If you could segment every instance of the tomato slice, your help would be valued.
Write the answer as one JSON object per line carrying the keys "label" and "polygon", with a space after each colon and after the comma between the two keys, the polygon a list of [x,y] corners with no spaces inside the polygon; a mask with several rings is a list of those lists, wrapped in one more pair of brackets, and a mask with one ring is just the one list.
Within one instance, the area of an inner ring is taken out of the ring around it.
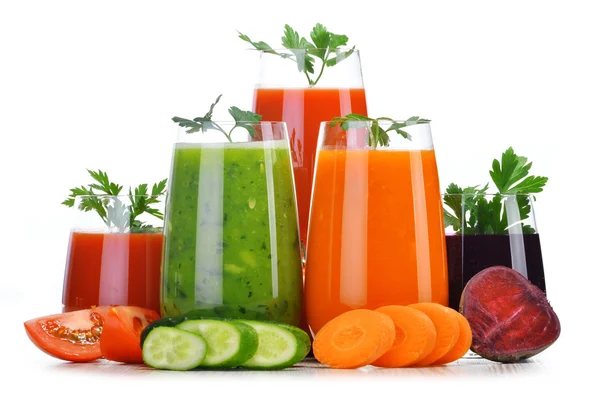
{"label": "tomato slice", "polygon": [[29,338],[39,349],[52,356],[64,360],[78,362],[86,362],[101,358],[100,342],[104,321],[104,317],[110,309],[109,305],[95,308],[45,316],[29,320],[24,323],[25,329]]}
{"label": "tomato slice", "polygon": [[105,317],[105,321],[100,341],[100,347],[102,355],[105,359],[119,362],[132,363],[143,363],[142,352],[140,345],[140,336],[144,328],[150,323],[160,319],[160,315],[155,311],[139,307],[125,306],[118,306],[110,309]]}

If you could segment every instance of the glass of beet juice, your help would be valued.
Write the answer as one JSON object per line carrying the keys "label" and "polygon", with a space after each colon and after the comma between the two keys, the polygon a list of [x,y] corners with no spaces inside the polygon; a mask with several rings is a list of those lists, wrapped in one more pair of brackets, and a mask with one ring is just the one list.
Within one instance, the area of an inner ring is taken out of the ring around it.
{"label": "glass of beet juice", "polygon": [[448,260],[449,302],[451,307],[458,310],[462,292],[466,284],[476,273],[490,266],[501,265],[513,268],[546,293],[540,238],[535,221],[533,195],[523,194],[504,195],[498,194],[443,194],[446,231],[446,244]]}
{"label": "glass of beet juice", "polygon": [[[87,195],[75,197],[75,221],[70,236],[63,287],[63,311],[70,311],[105,305],[132,305],[159,311],[160,307],[160,271],[162,256],[163,236],[162,232],[163,220],[146,213],[140,215],[132,214],[131,197],[127,195],[112,196],[106,195]],[[161,215],[164,204],[164,195],[157,195],[152,198],[158,202],[152,205]]]}
{"label": "glass of beet juice", "polygon": [[173,151],[165,217],[165,253],[162,273],[161,310],[162,316],[174,316],[192,313],[211,317],[267,320],[299,325],[302,305],[302,287],[301,256],[294,185],[289,146],[285,124],[280,122],[243,122],[253,129],[253,137],[244,129],[232,129],[234,122],[215,122],[225,131],[233,131],[229,137],[214,129],[188,134],[181,130]]}
{"label": "glass of beet juice", "polygon": [[[365,91],[363,83],[360,57],[358,50],[341,47],[335,50],[335,60],[325,65],[314,54],[319,51],[329,54],[328,49],[276,49],[275,54],[270,51],[259,51],[259,76],[254,91],[253,112],[260,114],[264,120],[280,120],[285,122],[288,130],[298,206],[300,235],[301,241],[306,244],[306,239],[320,122],[353,113],[367,115],[367,109]],[[314,73],[303,71],[304,60],[312,56]]]}

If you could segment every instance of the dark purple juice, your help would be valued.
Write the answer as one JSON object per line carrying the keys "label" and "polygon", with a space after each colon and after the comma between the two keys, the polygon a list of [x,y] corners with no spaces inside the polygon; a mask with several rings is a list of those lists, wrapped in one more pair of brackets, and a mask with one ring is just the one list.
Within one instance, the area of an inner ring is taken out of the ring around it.
{"label": "dark purple juice", "polygon": [[[450,307],[458,310],[462,290],[468,281],[477,273],[485,268],[496,265],[501,265],[512,267],[511,244],[509,235],[468,235],[447,235],[446,240],[448,260],[449,300]],[[546,293],[545,280],[539,234],[525,234],[518,237],[522,237],[528,279]]]}

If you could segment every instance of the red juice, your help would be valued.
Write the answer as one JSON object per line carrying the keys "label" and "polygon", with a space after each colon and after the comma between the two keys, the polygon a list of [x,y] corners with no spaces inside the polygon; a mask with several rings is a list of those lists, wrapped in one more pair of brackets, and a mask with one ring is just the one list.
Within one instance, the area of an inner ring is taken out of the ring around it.
{"label": "red juice", "polygon": [[263,121],[282,121],[286,122],[289,135],[298,208],[300,235],[302,241],[306,243],[307,230],[317,145],[320,123],[324,121],[329,121],[333,118],[351,113],[367,115],[365,90],[361,88],[321,88],[310,87],[306,88],[256,88],[254,96],[253,111],[261,115]]}
{"label": "red juice", "polygon": [[[492,234],[486,235],[466,234],[464,235],[446,235],[446,242],[448,265],[449,293],[449,302],[451,308],[458,310],[463,289],[471,278],[484,269],[496,265],[501,265],[513,268],[510,238],[508,234]],[[546,288],[540,240],[539,234],[524,234],[520,236],[523,241],[525,256],[522,260],[526,265],[528,280],[546,293]]]}
{"label": "red juice", "polygon": [[72,232],[70,240],[64,284],[63,297],[64,312],[89,308],[93,306],[116,305],[127,305],[143,307],[160,312],[160,270],[162,258],[163,233],[96,233]]}

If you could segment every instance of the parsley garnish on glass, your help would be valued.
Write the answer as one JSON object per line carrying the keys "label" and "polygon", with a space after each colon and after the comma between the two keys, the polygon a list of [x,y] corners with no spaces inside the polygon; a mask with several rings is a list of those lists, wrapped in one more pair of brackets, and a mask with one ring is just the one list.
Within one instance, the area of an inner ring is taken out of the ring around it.
{"label": "parsley garnish on glass", "polygon": [[204,116],[191,119],[187,119],[175,116],[171,119],[181,127],[187,128],[186,133],[191,134],[201,131],[204,133],[209,130],[217,130],[224,134],[229,142],[233,142],[231,135],[236,128],[245,128],[253,139],[257,135],[256,130],[253,125],[260,122],[262,118],[261,115],[248,111],[244,111],[237,107],[232,106],[227,110],[235,122],[229,131],[225,130],[223,127],[213,120],[213,111],[223,95],[219,95],[211,105],[208,112]]}
{"label": "parsley garnish on glass", "polygon": [[[495,159],[492,163],[492,168],[489,172],[491,179],[497,189],[497,193],[488,193],[489,184],[470,186],[463,188],[452,182],[447,188],[444,197],[444,203],[450,210],[444,209],[445,227],[451,227],[457,234],[506,234],[510,226],[509,219],[509,213],[504,195],[514,195],[519,221],[526,220],[531,212],[530,194],[541,193],[548,180],[547,177],[528,175],[532,165],[526,157],[518,156],[510,146],[502,155],[501,160]],[[522,233],[529,234],[536,232],[534,228],[521,222]]]}
{"label": "parsley garnish on glass", "polygon": [[321,78],[326,67],[332,67],[338,64],[348,57],[355,51],[355,47],[348,49],[344,48],[349,40],[347,36],[330,32],[324,25],[317,23],[310,33],[310,39],[300,36],[299,33],[290,26],[286,24],[284,28],[284,32],[281,38],[281,45],[290,52],[278,51],[264,41],[255,42],[246,35],[238,31],[240,38],[249,43],[256,49],[271,54],[277,55],[285,59],[288,59],[296,63],[299,72],[304,73],[310,86],[316,85]]}
{"label": "parsley garnish on glass", "polygon": [[341,128],[345,131],[352,127],[367,127],[369,131],[368,140],[368,145],[375,149],[379,146],[389,146],[389,142],[390,138],[388,133],[395,132],[408,140],[412,140],[411,135],[403,129],[407,127],[413,125],[430,123],[430,120],[421,118],[418,116],[412,116],[404,121],[400,121],[387,117],[372,118],[359,114],[347,114],[345,117],[334,117],[330,123],[329,127],[333,127],[339,124]]}
{"label": "parsley garnish on glass", "polygon": [[[157,228],[138,219],[143,214],[148,214],[163,221],[163,212],[155,206],[161,203],[160,196],[166,193],[167,178],[153,185],[148,193],[149,184],[140,184],[133,191],[130,187],[128,194],[121,194],[123,186],[110,181],[106,172],[87,170],[94,182],[87,185],[72,188],[69,197],[61,203],[69,207],[74,207],[78,196],[78,209],[86,212],[95,211],[107,227],[123,232],[159,232],[163,228]],[[123,202],[126,197],[129,203]]]}

